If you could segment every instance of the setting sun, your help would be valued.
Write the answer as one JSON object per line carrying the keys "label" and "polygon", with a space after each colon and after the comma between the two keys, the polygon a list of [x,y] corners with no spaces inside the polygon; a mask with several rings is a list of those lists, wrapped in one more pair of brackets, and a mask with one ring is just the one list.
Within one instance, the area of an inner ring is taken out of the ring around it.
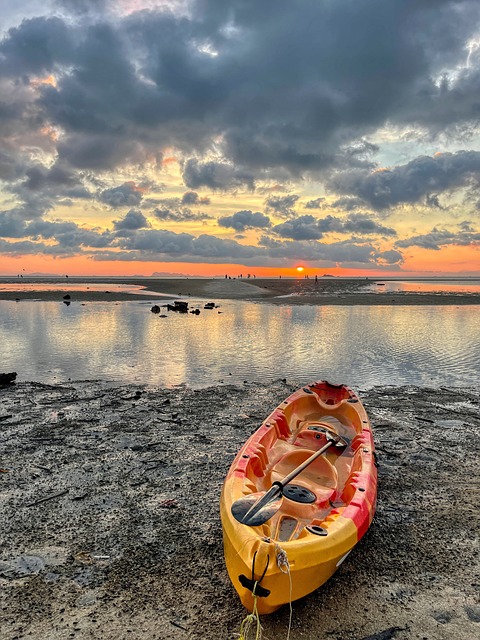
{"label": "setting sun", "polygon": [[301,273],[302,272],[304,271],[304,267],[303,266],[300,266],[296,267],[297,272]]}

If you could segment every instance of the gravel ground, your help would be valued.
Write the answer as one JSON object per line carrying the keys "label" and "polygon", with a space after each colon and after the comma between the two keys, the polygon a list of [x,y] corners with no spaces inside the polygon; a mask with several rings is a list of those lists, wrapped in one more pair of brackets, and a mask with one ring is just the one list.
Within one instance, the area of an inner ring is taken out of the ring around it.
{"label": "gravel ground", "polygon": [[[234,639],[245,615],[224,567],[218,503],[222,481],[238,448],[280,401],[307,381],[278,381],[267,385],[219,386],[198,390],[181,387],[166,389],[143,386],[112,386],[102,382],[83,381],[54,386],[27,382],[0,388],[0,639],[19,639]],[[291,640],[475,639],[480,635],[478,556],[478,439],[480,392],[476,389],[388,387],[359,391],[373,424],[380,461],[378,511],[370,530],[324,588],[293,604]],[[286,607],[262,620],[265,639],[286,639],[290,611]]]}

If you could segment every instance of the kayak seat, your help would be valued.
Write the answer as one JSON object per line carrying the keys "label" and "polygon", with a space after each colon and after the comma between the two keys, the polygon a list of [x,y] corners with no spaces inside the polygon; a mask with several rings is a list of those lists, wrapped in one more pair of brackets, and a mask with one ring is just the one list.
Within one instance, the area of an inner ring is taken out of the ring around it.
{"label": "kayak seat", "polygon": [[[300,484],[309,488],[315,493],[317,488],[322,487],[332,489],[336,488],[338,481],[338,473],[334,466],[324,456],[320,456],[298,475],[293,482],[296,484]],[[308,449],[299,449],[288,452],[277,461],[269,472],[269,476],[267,481],[270,486],[275,482],[280,481],[312,455],[312,451]]]}

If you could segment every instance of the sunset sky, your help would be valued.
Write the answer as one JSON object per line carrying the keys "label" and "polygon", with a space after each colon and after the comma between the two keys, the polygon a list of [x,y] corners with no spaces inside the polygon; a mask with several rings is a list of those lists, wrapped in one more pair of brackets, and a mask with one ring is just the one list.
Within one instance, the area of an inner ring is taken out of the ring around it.
{"label": "sunset sky", "polygon": [[309,273],[344,275],[480,275],[480,2],[474,0],[20,0],[1,0],[0,23],[0,274],[38,273],[67,274],[255,275],[260,276],[294,275],[299,264]]}

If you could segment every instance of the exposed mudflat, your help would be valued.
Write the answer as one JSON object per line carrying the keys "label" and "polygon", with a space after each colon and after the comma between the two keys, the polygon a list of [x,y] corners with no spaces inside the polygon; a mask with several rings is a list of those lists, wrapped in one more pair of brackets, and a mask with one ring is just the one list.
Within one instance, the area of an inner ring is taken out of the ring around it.
{"label": "exposed mudflat", "polygon": [[[379,305],[388,306],[411,305],[480,305],[480,295],[476,293],[454,293],[445,291],[440,293],[403,292],[387,293],[370,292],[367,288],[375,283],[376,279],[321,278],[316,281],[309,278],[254,278],[242,279],[202,278],[95,278],[96,288],[89,288],[93,279],[85,277],[57,278],[27,278],[0,277],[0,299],[21,301],[30,299],[62,302],[63,295],[71,295],[72,303],[90,301],[124,301],[145,300],[148,292],[187,299],[197,297],[212,300],[232,299],[247,300],[282,305]],[[127,292],[118,288],[121,284],[144,289],[142,294],[139,290]],[[104,284],[105,289],[100,288],[100,283]],[[157,303],[162,298],[156,298]]]}
{"label": "exposed mudflat", "polygon": [[[1,639],[197,639],[235,639],[244,613],[224,567],[218,504],[222,481],[238,448],[282,398],[307,381],[276,382],[268,385],[220,386],[200,390],[121,386],[89,381],[53,386],[25,382],[0,389],[0,635]],[[480,424],[480,391],[474,390],[383,387],[359,392],[372,421],[380,460],[378,510],[372,527],[324,588],[293,604],[291,640],[475,639],[480,635],[478,532],[478,431]],[[287,638],[289,611],[287,606],[263,620],[264,638]]]}

